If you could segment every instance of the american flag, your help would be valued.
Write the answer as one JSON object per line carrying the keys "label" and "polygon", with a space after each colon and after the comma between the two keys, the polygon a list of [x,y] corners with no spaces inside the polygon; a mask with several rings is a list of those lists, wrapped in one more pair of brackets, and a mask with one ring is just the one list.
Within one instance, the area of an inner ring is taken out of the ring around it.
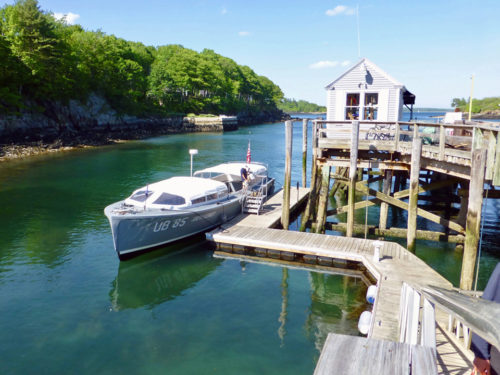
{"label": "american flag", "polygon": [[251,153],[250,142],[249,140],[248,146],[246,158],[246,162],[247,164],[251,163]]}

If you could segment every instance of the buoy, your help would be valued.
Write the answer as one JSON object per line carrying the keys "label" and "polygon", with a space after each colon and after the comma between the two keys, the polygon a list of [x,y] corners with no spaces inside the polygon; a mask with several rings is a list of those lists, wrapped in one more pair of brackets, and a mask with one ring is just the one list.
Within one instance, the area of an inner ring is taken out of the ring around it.
{"label": "buoy", "polygon": [[358,329],[361,334],[366,335],[367,335],[370,328],[370,325],[372,314],[370,311],[364,311],[360,316],[358,323]]}
{"label": "buoy", "polygon": [[366,299],[368,303],[373,304],[375,300],[377,292],[377,286],[375,285],[371,285],[370,287],[369,285],[366,295]]}

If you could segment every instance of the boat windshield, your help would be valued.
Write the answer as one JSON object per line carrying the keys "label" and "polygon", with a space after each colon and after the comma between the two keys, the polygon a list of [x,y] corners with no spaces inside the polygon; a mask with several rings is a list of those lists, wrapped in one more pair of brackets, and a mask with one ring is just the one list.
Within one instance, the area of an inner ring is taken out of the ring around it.
{"label": "boat windshield", "polygon": [[151,196],[154,192],[150,190],[142,190],[135,192],[129,199],[139,202],[144,202],[148,199],[147,198]]}
{"label": "boat windshield", "polygon": [[176,195],[166,193],[162,193],[153,203],[153,204],[166,205],[182,205],[186,203],[185,199],[183,197]]}

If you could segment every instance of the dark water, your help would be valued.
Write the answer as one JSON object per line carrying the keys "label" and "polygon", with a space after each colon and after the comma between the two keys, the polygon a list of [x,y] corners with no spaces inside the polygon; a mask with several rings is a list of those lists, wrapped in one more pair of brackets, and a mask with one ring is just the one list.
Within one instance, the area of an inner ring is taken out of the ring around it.
{"label": "dark water", "polygon": [[[284,165],[284,124],[262,124],[223,134],[188,134],[162,137],[112,146],[46,156],[0,164],[0,367],[0,374],[53,373],[104,374],[108,373],[147,374],[247,374],[270,373],[303,374],[312,373],[326,335],[330,331],[357,335],[357,319],[366,306],[364,300],[366,285],[359,279],[304,270],[213,258],[211,249],[202,237],[161,249],[126,262],[119,262],[113,248],[109,226],[103,214],[104,206],[127,195],[138,186],[176,175],[189,173],[189,148],[199,148],[199,155],[195,156],[195,170],[229,160],[245,160],[248,140],[252,139],[252,160],[268,162],[271,174],[282,184]],[[451,244],[418,241],[416,254],[456,284],[460,273],[461,257]],[[487,200],[479,283],[481,288],[499,258],[497,233],[500,225],[497,201]],[[293,186],[301,179],[301,125],[294,126]],[[368,224],[378,223],[378,208],[369,208]],[[406,221],[403,213],[393,212],[394,225],[403,225]],[[365,223],[365,211],[357,211],[357,222]]]}
{"label": "dark water", "polygon": [[[271,172],[282,182],[284,163],[284,124],[266,124],[224,134],[188,134],[163,137],[89,150],[71,152],[0,164],[0,374],[124,373],[131,374],[245,374],[274,373],[301,374],[312,373],[328,331],[357,335],[357,318],[367,307],[364,301],[367,286],[359,279],[302,270],[213,258],[211,247],[200,237],[120,263],[113,249],[109,226],[102,210],[106,205],[127,195],[138,186],[175,175],[189,173],[189,148],[197,148],[201,152],[195,158],[195,169],[230,160],[245,160],[248,140],[252,140],[252,158],[269,163]],[[296,170],[300,164],[298,154],[294,161]],[[295,136],[301,137],[298,127]]]}

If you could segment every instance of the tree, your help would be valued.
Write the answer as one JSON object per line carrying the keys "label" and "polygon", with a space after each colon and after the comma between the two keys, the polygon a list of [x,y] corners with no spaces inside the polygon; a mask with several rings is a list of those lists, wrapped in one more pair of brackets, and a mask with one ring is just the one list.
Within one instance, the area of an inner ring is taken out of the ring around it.
{"label": "tree", "polygon": [[454,108],[459,108],[463,109],[466,105],[467,103],[465,99],[463,98],[453,98],[451,105]]}
{"label": "tree", "polygon": [[20,93],[39,98],[58,97],[58,90],[62,89],[67,78],[63,73],[61,56],[64,56],[65,48],[64,44],[58,37],[56,33],[56,22],[50,15],[41,11],[36,0],[19,0],[12,6],[7,6],[1,11],[2,25],[2,35],[8,43],[12,54],[23,66],[18,70],[24,74],[23,83],[19,88]]}

